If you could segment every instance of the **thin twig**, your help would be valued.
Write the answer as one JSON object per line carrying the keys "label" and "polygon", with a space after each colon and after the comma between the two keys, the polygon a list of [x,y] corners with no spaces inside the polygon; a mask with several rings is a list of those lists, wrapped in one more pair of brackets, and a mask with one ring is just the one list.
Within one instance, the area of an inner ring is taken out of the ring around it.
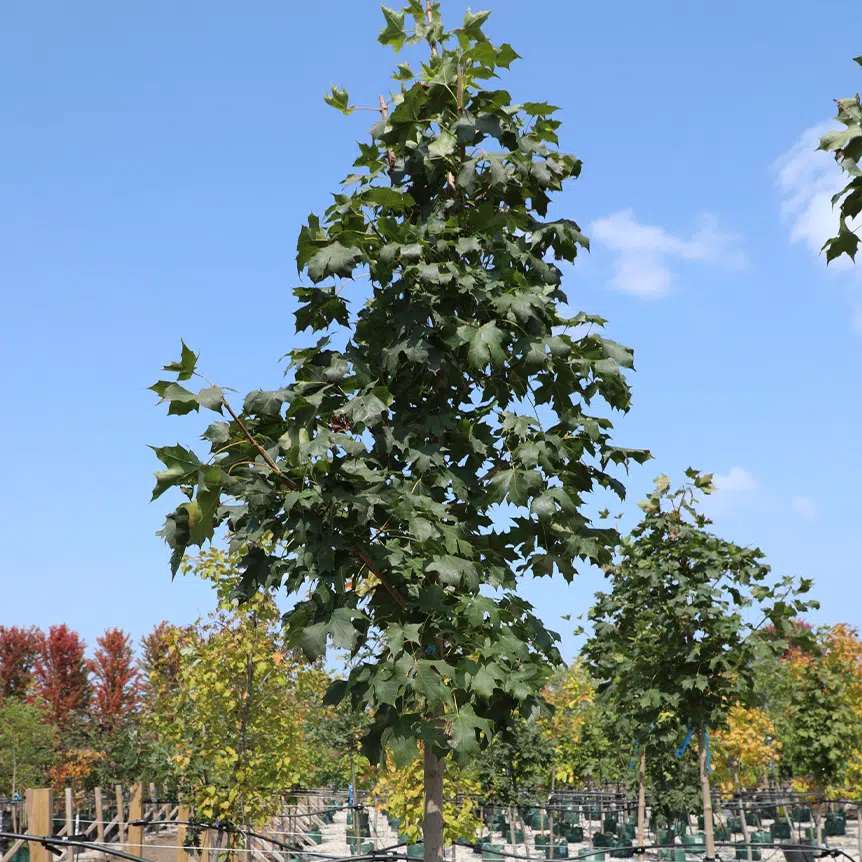
{"label": "thin twig", "polygon": [[[433,22],[432,4],[431,0],[426,0],[426,7],[425,9],[427,22],[430,26]],[[438,50],[435,42],[430,42],[432,55],[434,57],[438,57]]]}
{"label": "thin twig", "polygon": [[[390,149],[387,149],[387,157],[389,168],[390,181],[394,183],[394,176],[396,161],[394,152]],[[379,107],[378,109],[383,119],[386,120],[388,116],[388,107],[383,95],[379,95]]]}

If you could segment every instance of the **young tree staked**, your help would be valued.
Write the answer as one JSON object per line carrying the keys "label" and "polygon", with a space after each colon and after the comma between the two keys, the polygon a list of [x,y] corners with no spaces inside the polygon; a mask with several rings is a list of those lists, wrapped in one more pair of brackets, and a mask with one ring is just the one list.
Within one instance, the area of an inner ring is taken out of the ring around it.
{"label": "young tree staked", "polygon": [[[594,633],[584,649],[604,695],[612,698],[642,756],[641,774],[653,748],[668,751],[663,732],[671,715],[676,725],[696,735],[705,829],[706,858],[715,858],[707,734],[722,727],[732,706],[752,698],[755,657],[765,639],[774,650],[786,648],[795,617],[815,604],[798,598],[812,586],[810,580],[797,583],[790,577],[774,579],[758,548],[744,548],[708,532],[710,522],[696,507],[698,493],[712,492],[712,478],[689,468],[685,485],[673,490],[667,476],[658,477],[652,494],[641,505],[645,516],[622,544],[618,561],[608,569],[610,593],[599,593],[589,615]],[[764,639],[764,625],[769,624],[775,633]]]}
{"label": "young tree staked", "polygon": [[[177,569],[189,545],[202,545],[224,525],[232,548],[242,555],[242,594],[277,585],[298,599],[285,617],[289,640],[312,657],[323,655],[329,641],[351,655],[349,676],[332,684],[327,700],[374,711],[363,749],[374,760],[389,748],[400,766],[411,762],[420,747],[424,758],[426,860],[442,859],[442,803],[444,758],[468,759],[515,716],[532,716],[543,708],[542,689],[560,657],[556,641],[516,589],[522,576],[575,576],[579,563],[607,565],[619,536],[591,522],[584,506],[597,487],[625,494],[614,469],[647,459],[649,453],[613,446],[607,410],[628,411],[631,398],[624,371],[633,367],[632,351],[602,336],[602,318],[566,311],[561,264],[571,263],[588,241],[571,218],[547,218],[551,195],[580,173],[581,161],[558,148],[557,107],[541,101],[513,104],[508,92],[491,83],[519,57],[509,44],[493,45],[481,30],[489,12],[468,13],[460,25],[446,30],[437,2],[411,0],[401,11],[385,8],[381,44],[416,51],[417,59],[397,64],[395,93],[368,100],[380,114],[334,201],[322,216],[311,215],[298,236],[297,265],[308,281],[297,288],[296,330],[324,333],[313,345],[290,350],[290,372],[282,388],[252,391],[236,408],[226,390],[200,376],[192,349],[165,367],[176,376],[153,385],[172,415],[207,408],[223,415],[203,433],[211,452],[204,458],[183,445],[160,447],[155,497],[174,487],[188,496],[167,518],[163,532]],[[325,101],[348,116],[358,110],[344,89],[335,87]],[[182,385],[195,377],[206,384],[197,392]]]}

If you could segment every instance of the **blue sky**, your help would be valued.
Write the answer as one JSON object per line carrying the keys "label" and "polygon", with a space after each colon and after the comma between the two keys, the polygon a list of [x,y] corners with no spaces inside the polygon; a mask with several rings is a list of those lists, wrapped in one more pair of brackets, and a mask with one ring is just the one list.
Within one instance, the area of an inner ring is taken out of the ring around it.
{"label": "blue sky", "polygon": [[[198,351],[208,377],[241,390],[277,384],[278,358],[298,342],[293,333],[295,233],[309,211],[324,209],[370,124],[367,113],[345,118],[323,105],[322,94],[333,82],[346,86],[357,103],[372,104],[389,85],[394,56],[374,41],[382,22],[376,3],[361,1],[228,3],[222,0],[47,3],[5,3],[0,14],[0,383],[4,482],[0,510],[6,540],[0,568],[0,625],[70,623],[91,643],[106,626],[119,625],[138,637],[160,620],[189,621],[213,604],[205,586],[170,580],[165,549],[156,537],[165,506],[148,503],[156,461],[146,445],[192,440],[200,420],[167,418],[146,389],[183,338]],[[583,175],[560,199],[556,211],[577,219],[593,237],[593,251],[566,274],[571,305],[609,318],[608,335],[635,348],[634,407],[618,424],[619,443],[651,448],[657,460],[631,473],[628,513],[659,471],[677,478],[688,464],[719,474],[720,491],[711,503],[718,533],[763,548],[776,570],[814,578],[822,609],[815,621],[862,623],[860,561],[862,269],[827,267],[816,251],[832,225],[827,198],[840,179],[828,157],[812,153],[818,128],[834,115],[832,100],[860,90],[862,74],[849,58],[862,53],[849,2],[671,2],[595,4],[498,0],[487,31],[495,41],[510,41],[522,56],[505,81],[517,100],[543,99],[563,107],[562,145],[585,161]],[[575,644],[559,614],[586,611],[600,578],[587,573],[572,586],[544,581],[523,587],[549,625],[560,629],[568,655]],[[445,0],[442,9],[453,26],[466,8],[460,0]]]}

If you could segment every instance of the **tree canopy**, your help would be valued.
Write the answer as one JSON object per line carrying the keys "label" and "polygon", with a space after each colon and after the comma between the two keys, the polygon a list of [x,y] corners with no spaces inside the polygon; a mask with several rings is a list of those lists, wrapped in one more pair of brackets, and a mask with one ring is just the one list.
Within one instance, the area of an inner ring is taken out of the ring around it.
{"label": "tree canopy", "polygon": [[[380,116],[330,207],[301,228],[296,265],[309,281],[297,288],[296,330],[327,333],[314,344],[289,350],[289,377],[282,388],[251,391],[236,410],[225,391],[198,373],[198,357],[184,344],[180,358],[164,367],[175,376],[152,386],[174,415],[206,408],[227,415],[207,428],[208,456],[181,445],[155,448],[161,462],[154,497],[176,487],[188,496],[167,518],[163,534],[172,549],[175,571],[189,546],[204,544],[224,525],[232,548],[242,556],[242,594],[276,585],[299,597],[285,618],[289,638],[311,657],[322,655],[329,640],[352,655],[350,676],[331,687],[332,703],[346,696],[375,713],[364,745],[373,758],[388,746],[401,764],[415,757],[419,740],[438,755],[469,756],[514,714],[534,714],[549,670],[560,661],[555,634],[547,630],[515,587],[524,575],[575,577],[578,562],[607,564],[617,535],[591,522],[584,506],[597,487],[625,493],[612,468],[649,456],[611,443],[611,424],[598,405],[626,412],[631,402],[624,371],[633,367],[632,351],[602,336],[602,318],[567,311],[562,267],[588,243],[573,219],[547,217],[551,195],[580,173],[581,161],[558,148],[557,108],[542,101],[514,104],[506,90],[486,86],[519,57],[509,44],[493,45],[481,30],[489,12],[468,13],[460,27],[445,29],[437,3],[412,1],[399,11],[387,9],[379,41],[396,49],[422,43],[428,53],[415,68],[402,62],[394,73],[399,89],[379,102]],[[326,100],[347,115],[356,109],[345,90],[335,87]],[[182,385],[196,377],[206,384],[196,392]]]}

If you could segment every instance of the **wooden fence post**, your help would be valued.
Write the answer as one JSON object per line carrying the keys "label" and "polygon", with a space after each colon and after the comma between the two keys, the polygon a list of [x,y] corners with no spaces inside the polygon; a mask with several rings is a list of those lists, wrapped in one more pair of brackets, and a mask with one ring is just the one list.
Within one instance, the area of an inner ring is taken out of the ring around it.
{"label": "wooden fence post", "polygon": [[177,843],[178,847],[177,854],[177,862],[191,862],[191,856],[184,848],[187,832],[187,825],[183,821],[189,820],[189,809],[187,805],[180,804],[177,817],[178,822]]}
{"label": "wooden fence post", "polygon": [[104,828],[103,804],[101,787],[94,788],[95,802],[96,829],[97,839],[98,843],[104,843],[105,837]]}
{"label": "wooden fence post", "polygon": [[129,813],[129,825],[127,831],[126,850],[134,855],[142,856],[144,827],[139,824],[143,817],[143,799],[144,785],[140,781],[131,785],[130,790]]}
{"label": "wooden fence post", "polygon": [[[69,838],[74,834],[73,823],[73,802],[72,789],[68,787],[64,788],[65,804],[65,817],[66,837]],[[74,851],[72,847],[69,847],[65,854],[64,859],[68,862],[72,862]]]}
{"label": "wooden fence post", "polygon": [[[53,813],[54,797],[53,790],[47,789],[27,789],[26,794],[28,833],[40,836],[51,836],[53,832]],[[29,857],[32,862],[53,862],[53,853],[37,842],[29,842]]]}
{"label": "wooden fence post", "polygon": [[125,843],[125,828],[124,805],[123,790],[122,785],[118,784],[115,786],[117,813],[117,839],[119,844],[122,845]]}

